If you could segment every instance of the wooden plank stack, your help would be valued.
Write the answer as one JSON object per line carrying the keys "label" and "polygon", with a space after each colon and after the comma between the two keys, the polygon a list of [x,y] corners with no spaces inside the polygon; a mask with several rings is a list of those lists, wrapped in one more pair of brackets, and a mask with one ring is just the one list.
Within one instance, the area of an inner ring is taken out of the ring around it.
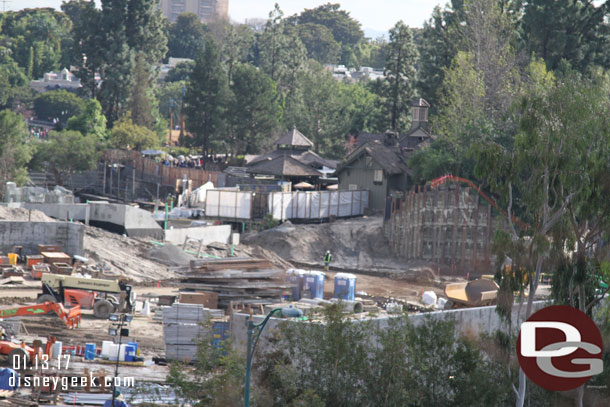
{"label": "wooden plank stack", "polygon": [[252,258],[240,258],[233,257],[220,259],[197,259],[191,261],[191,267],[189,271],[181,273],[182,277],[180,286],[185,289],[197,291],[210,291],[218,293],[218,307],[224,309],[228,308],[232,301],[266,304],[276,302],[280,299],[283,292],[290,287],[284,284],[282,270],[274,269],[272,263],[267,260]]}

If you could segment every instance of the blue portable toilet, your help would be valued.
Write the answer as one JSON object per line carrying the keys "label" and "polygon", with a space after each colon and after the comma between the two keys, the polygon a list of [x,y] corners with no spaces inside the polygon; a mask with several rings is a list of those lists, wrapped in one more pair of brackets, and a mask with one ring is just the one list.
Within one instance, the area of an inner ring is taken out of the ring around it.
{"label": "blue portable toilet", "polygon": [[0,369],[0,390],[4,390],[11,391],[17,390],[19,387],[19,377],[18,373],[14,370],[9,368]]}
{"label": "blue portable toilet", "polygon": [[85,360],[94,360],[96,356],[96,344],[94,343],[86,343],[85,345],[85,349],[84,356]]}
{"label": "blue portable toilet", "polygon": [[320,271],[309,271],[304,274],[303,296],[304,298],[307,294],[307,298],[323,298],[324,286],[325,273]]}
{"label": "blue portable toilet", "polygon": [[346,273],[337,273],[334,278],[334,289],[333,298],[345,300],[353,301],[355,300],[356,282],[356,277],[354,274]]}
{"label": "blue portable toilet", "polygon": [[305,271],[300,269],[289,269],[286,273],[286,282],[290,285],[291,289],[292,299],[296,301],[301,299]]}

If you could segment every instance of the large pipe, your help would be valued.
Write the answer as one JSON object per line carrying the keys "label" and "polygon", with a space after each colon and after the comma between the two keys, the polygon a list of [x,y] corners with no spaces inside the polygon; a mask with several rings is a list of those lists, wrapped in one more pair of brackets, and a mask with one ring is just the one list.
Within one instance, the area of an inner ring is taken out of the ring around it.
{"label": "large pipe", "polygon": [[355,313],[359,313],[363,312],[363,303],[358,301],[346,300],[344,300],[340,299],[334,298],[330,300],[333,303],[340,304],[342,305],[344,310],[348,312]]}

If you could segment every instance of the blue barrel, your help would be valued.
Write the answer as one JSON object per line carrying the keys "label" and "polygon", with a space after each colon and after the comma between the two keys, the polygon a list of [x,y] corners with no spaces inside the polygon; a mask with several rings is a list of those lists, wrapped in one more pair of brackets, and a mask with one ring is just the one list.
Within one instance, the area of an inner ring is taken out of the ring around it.
{"label": "blue barrel", "polygon": [[86,343],[85,345],[85,349],[84,356],[85,360],[94,360],[96,356],[96,344],[92,343]]}
{"label": "blue barrel", "polygon": [[309,271],[304,274],[304,284],[303,288],[304,294],[306,294],[308,298],[318,298],[322,299],[324,291],[324,283],[325,273],[320,271]]}
{"label": "blue barrel", "polygon": [[356,276],[352,274],[348,273],[337,273],[334,278],[334,291],[333,298],[345,300],[353,301],[355,300],[356,284]]}
{"label": "blue barrel", "polygon": [[136,352],[136,348],[132,345],[127,345],[125,348],[125,361],[133,362],[135,359]]}
{"label": "blue barrel", "polygon": [[303,277],[306,272],[300,269],[289,269],[286,273],[286,280],[288,284],[291,287],[292,299],[296,301],[301,299],[303,286]]}
{"label": "blue barrel", "polygon": [[135,351],[134,353],[137,357],[138,353],[138,343],[136,342],[128,342],[128,345],[133,346]]}

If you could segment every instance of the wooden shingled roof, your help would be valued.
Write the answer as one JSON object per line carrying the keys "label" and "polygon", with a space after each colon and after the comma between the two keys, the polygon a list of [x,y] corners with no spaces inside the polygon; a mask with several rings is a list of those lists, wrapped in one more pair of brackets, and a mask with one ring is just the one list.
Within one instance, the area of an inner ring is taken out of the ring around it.
{"label": "wooden shingled roof", "polygon": [[302,176],[323,176],[320,172],[299,161],[287,154],[270,159],[261,160],[248,167],[247,173],[266,175],[295,177]]}
{"label": "wooden shingled roof", "polygon": [[307,147],[309,148],[314,146],[314,143],[311,141],[295,128],[285,134],[277,140],[274,144],[277,145],[283,145],[295,147]]}
{"label": "wooden shingled roof", "polygon": [[337,173],[354,161],[363,155],[369,155],[388,175],[394,175],[404,173],[411,173],[407,165],[399,150],[395,148],[387,147],[383,143],[376,141],[370,141],[359,147],[348,156],[345,162],[341,164],[337,170]]}

